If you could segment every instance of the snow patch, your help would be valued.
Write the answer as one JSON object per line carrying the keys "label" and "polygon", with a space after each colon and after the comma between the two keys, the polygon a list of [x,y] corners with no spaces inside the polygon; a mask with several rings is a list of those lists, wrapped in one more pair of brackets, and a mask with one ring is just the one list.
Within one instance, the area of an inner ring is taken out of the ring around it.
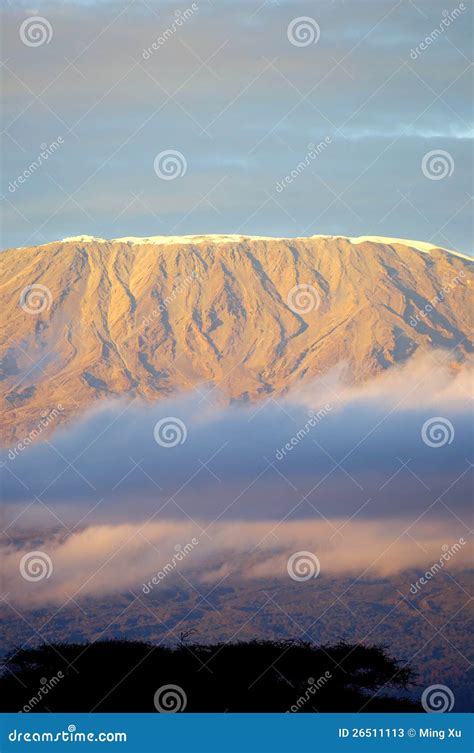
{"label": "snow patch", "polygon": [[79,241],[80,242],[108,242],[107,240],[88,235],[79,235],[77,236],[73,236],[65,238],[60,241],[58,241],[62,243],[73,242]]}
{"label": "snow patch", "polygon": [[108,240],[88,235],[79,235],[62,239],[61,243],[76,242],[119,243],[127,243],[131,245],[152,245],[203,244],[207,243],[216,244],[232,242],[259,241],[289,241],[315,239],[329,239],[333,240],[344,239],[355,245],[367,242],[386,245],[402,245],[424,253],[429,253],[434,250],[441,250],[467,260],[473,261],[473,257],[430,243],[421,241],[379,236],[363,236],[355,237],[339,235],[315,235],[307,237],[297,237],[291,238],[287,237],[227,234],[207,234],[205,235],[194,235],[168,236],[164,235],[143,237],[129,236]]}
{"label": "snow patch", "polygon": [[146,244],[167,245],[171,245],[181,243],[188,243],[192,244],[207,243],[241,242],[248,240],[285,240],[281,238],[266,236],[247,236],[235,234],[210,234],[206,235],[163,236],[137,237],[125,237],[113,239],[112,242],[126,242],[132,245]]}

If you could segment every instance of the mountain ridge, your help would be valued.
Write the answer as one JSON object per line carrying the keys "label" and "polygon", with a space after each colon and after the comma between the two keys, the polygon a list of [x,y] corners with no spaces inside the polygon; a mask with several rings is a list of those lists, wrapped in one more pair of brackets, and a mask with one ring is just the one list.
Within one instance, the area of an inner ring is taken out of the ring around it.
{"label": "mountain ridge", "polygon": [[109,239],[83,234],[41,244],[38,247],[62,243],[76,242],[127,243],[134,245],[169,245],[177,243],[201,243],[210,242],[215,243],[243,241],[294,241],[306,239],[343,239],[355,244],[366,242],[387,245],[402,245],[429,253],[432,250],[441,250],[470,261],[474,261],[474,257],[463,253],[423,241],[381,236],[316,235],[310,236],[297,236],[293,237],[229,234],[204,234],[175,236],[171,235],[149,236],[128,236]]}

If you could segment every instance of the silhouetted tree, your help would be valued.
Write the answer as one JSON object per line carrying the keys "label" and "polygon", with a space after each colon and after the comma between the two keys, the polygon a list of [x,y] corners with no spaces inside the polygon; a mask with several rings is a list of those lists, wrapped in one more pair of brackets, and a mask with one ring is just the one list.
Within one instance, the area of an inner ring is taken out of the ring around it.
{"label": "silhouetted tree", "polygon": [[141,642],[107,641],[85,644],[57,644],[19,650],[7,657],[0,681],[1,711],[108,712],[157,712],[155,695],[158,689],[168,685],[178,686],[186,700],[184,712],[292,712],[419,711],[419,706],[403,696],[414,678],[411,668],[401,665],[380,646],[351,645],[342,641],[334,645],[315,646],[307,642],[282,641],[278,642],[262,641],[212,645],[188,644],[184,634],[177,648],[157,646]]}

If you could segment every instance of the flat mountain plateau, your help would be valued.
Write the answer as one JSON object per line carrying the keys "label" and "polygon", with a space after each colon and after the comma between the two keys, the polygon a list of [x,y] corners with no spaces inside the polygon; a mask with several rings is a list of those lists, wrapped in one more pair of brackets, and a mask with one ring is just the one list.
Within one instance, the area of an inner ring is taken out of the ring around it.
{"label": "flat mountain plateau", "polygon": [[59,405],[58,422],[71,421],[102,399],[137,396],[149,402],[206,384],[216,385],[221,398],[232,401],[252,401],[271,394],[281,394],[342,364],[349,383],[360,383],[397,364],[406,362],[420,349],[447,349],[453,370],[459,369],[472,351],[471,258],[423,243],[396,239],[317,236],[306,238],[270,238],[235,236],[206,236],[127,238],[110,241],[80,236],[40,246],[12,249],[0,253],[0,297],[4,319],[0,340],[0,419],[4,427],[4,445],[20,440]]}

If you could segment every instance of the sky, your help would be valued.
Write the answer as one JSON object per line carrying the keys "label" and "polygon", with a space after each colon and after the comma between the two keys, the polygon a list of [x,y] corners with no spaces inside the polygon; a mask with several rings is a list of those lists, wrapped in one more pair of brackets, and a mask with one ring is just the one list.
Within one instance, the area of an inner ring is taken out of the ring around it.
{"label": "sky", "polygon": [[2,87],[4,96],[2,146],[2,248],[33,245],[84,233],[104,238],[174,234],[231,233],[289,236],[320,234],[382,235],[428,241],[466,253],[472,253],[472,203],[471,4],[433,0],[317,0],[312,2],[256,0],[160,2],[154,0],[50,1],[33,3],[16,0],[3,5]]}

